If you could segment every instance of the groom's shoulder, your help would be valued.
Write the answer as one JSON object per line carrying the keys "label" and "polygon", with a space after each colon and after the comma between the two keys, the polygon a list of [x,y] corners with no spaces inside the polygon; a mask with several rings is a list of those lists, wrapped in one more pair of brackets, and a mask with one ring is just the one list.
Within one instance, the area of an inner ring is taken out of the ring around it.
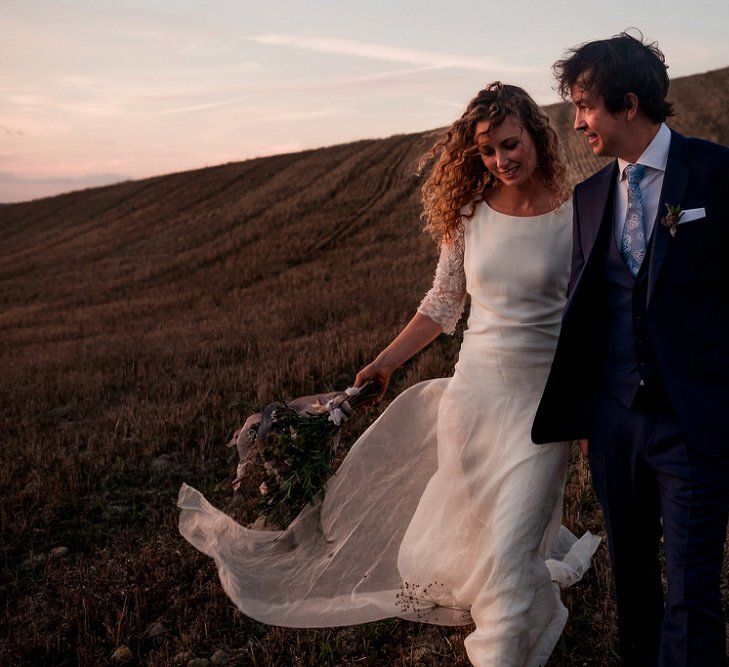
{"label": "groom's shoulder", "polygon": [[686,152],[690,161],[694,161],[698,160],[710,167],[729,170],[729,147],[706,139],[694,137],[686,137],[675,132],[672,134],[681,141],[685,142]]}

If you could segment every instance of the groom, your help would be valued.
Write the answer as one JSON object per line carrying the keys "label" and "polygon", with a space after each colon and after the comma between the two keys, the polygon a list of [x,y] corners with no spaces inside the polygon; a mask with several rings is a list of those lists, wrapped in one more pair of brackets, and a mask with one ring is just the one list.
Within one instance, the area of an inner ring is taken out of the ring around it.
{"label": "groom", "polygon": [[[725,630],[719,586],[729,507],[729,159],[729,149],[710,142],[683,137],[663,124],[673,107],[665,99],[669,83],[663,54],[656,46],[624,33],[609,39],[585,43],[554,65],[562,95],[571,99],[575,114],[574,129],[583,134],[594,154],[618,159],[575,187],[572,267],[568,298],[553,366],[532,428],[534,443],[582,439],[606,522],[618,610],[620,650],[627,665],[693,665],[705,667],[725,664]],[[665,546],[667,585],[665,604],[658,553],[661,536]]]}

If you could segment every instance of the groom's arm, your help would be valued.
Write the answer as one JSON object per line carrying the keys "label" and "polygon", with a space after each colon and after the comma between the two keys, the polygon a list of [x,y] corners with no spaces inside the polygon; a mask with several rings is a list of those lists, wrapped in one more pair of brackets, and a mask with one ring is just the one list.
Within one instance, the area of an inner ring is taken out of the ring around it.
{"label": "groom's arm", "polygon": [[575,189],[573,195],[573,234],[570,276],[568,286],[568,297],[572,292],[578,277],[584,265],[584,257],[582,248],[577,197],[578,185]]}
{"label": "groom's arm", "polygon": [[[577,187],[573,194],[573,234],[570,277],[568,287],[568,296],[572,293],[578,277],[582,270],[585,262],[582,248],[579,217],[577,199]],[[579,447],[583,457],[587,458],[588,454],[589,444],[587,438],[578,440]]]}

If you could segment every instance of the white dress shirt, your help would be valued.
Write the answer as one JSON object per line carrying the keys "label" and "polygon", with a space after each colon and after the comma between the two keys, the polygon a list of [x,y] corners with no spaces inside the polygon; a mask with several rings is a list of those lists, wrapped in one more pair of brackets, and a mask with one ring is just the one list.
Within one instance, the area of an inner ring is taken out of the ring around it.
{"label": "white dress shirt", "polygon": [[[644,210],[644,222],[646,239],[650,239],[658,211],[658,207],[667,161],[671,138],[671,132],[665,123],[662,123],[656,135],[639,158],[637,163],[646,167],[645,174],[639,184],[643,196]],[[617,244],[620,249],[627,211],[628,195],[627,189],[628,185],[625,169],[631,163],[619,158],[618,163],[619,168],[615,199],[614,218],[614,231]]]}

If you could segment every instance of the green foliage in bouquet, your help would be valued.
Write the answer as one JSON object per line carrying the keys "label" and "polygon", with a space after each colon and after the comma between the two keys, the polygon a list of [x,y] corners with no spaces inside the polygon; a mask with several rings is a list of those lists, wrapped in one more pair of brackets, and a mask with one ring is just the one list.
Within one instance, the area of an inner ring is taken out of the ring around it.
{"label": "green foliage in bouquet", "polygon": [[359,389],[322,395],[302,397],[289,402],[279,401],[268,406],[260,413],[250,416],[229,445],[237,445],[240,458],[235,486],[247,473],[251,465],[262,465],[265,471],[258,508],[268,524],[283,528],[290,523],[307,504],[321,502],[327,481],[334,473],[336,455],[339,443],[341,426],[353,413],[356,408],[371,402],[380,392],[380,386],[374,379],[364,383]]}
{"label": "green foliage in bouquet", "polygon": [[326,482],[333,474],[333,466],[336,449],[332,444],[339,427],[322,415],[302,415],[286,405],[275,410],[274,428],[269,433],[263,448],[263,458],[267,465],[263,491],[258,507],[269,522],[284,528],[308,502],[313,502],[318,493],[323,492]]}

